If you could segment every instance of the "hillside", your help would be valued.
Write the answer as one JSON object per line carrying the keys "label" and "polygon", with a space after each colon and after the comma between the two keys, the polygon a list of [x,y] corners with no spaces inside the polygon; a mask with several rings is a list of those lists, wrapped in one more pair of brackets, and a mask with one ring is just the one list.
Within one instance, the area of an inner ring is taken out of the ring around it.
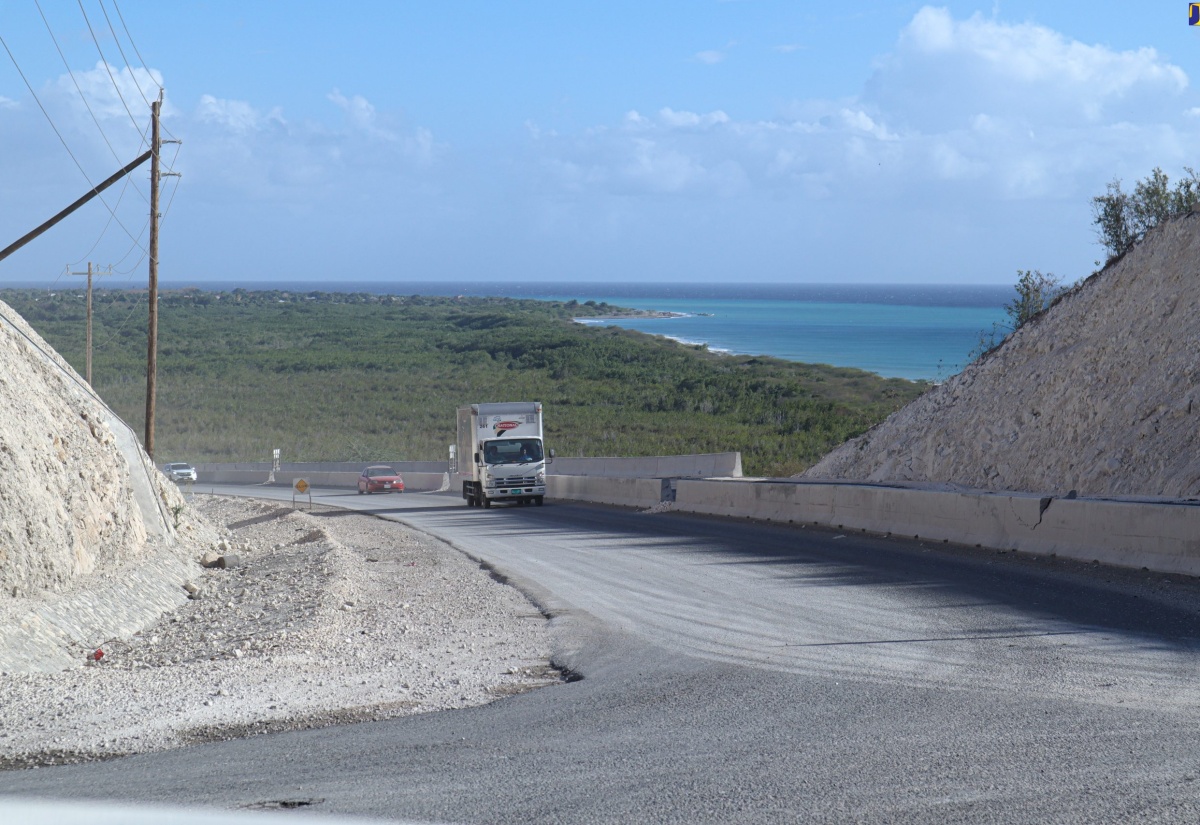
{"label": "hillside", "polygon": [[[838,443],[863,431],[925,390],[925,384],[881,377],[859,370],[795,363],[763,357],[725,355],[628,330],[572,323],[572,316],[629,310],[596,305],[493,298],[446,298],[360,294],[181,290],[160,295],[158,371],[157,458],[164,461],[262,461],[279,447],[285,461],[445,460],[458,405],[494,399],[537,399],[546,403],[548,443],[562,456],[631,456],[741,450],[746,473],[784,476],[804,469]],[[138,431],[144,414],[145,316],[144,292],[100,289],[95,296],[94,386],[109,405]],[[13,290],[0,292],[77,370],[84,362],[85,303],[80,289],[67,291]]]}
{"label": "hillside", "polygon": [[802,475],[807,478],[946,483],[981,489],[1067,494],[1195,498],[1200,491],[1200,214],[1192,213],[1152,231],[1143,242],[1069,292],[1044,314],[1034,318],[994,351],[861,435],[837,448]]}
{"label": "hillside", "polygon": [[[0,474],[0,601],[64,589],[96,569],[109,569],[145,555],[155,543],[175,543],[174,527],[164,528],[171,507],[183,505],[179,492],[151,468],[128,431],[114,432],[115,417],[87,390],[83,380],[8,305],[0,303]],[[132,446],[136,459],[132,466],[121,445]]]}

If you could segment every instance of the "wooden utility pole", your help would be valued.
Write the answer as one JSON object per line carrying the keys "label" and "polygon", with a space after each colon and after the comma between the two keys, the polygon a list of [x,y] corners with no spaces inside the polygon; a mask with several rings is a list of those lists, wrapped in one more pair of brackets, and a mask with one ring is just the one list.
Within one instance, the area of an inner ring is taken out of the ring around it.
{"label": "wooden utility pole", "polygon": [[160,115],[162,96],[161,89],[159,98],[151,104],[152,117],[151,156],[151,182],[150,197],[148,302],[149,306],[148,331],[148,349],[144,447],[148,456],[153,460],[154,452],[158,310],[158,243],[160,160],[161,141],[160,136]]}
{"label": "wooden utility pole", "polygon": [[163,94],[160,88],[158,99],[151,104],[152,119],[151,152],[151,190],[150,197],[148,302],[149,304],[147,382],[144,449],[152,460],[154,455],[158,320],[158,270],[159,220],[161,216],[158,210],[160,179],[163,175],[178,176],[175,172],[161,173],[160,168],[160,153],[163,142],[179,144],[179,140],[163,141],[160,136],[160,118]]}
{"label": "wooden utility pole", "polygon": [[93,263],[89,262],[87,272],[69,272],[70,275],[87,275],[87,309],[86,340],[86,382],[92,386],[92,382],[93,316],[92,304],[93,284],[93,276],[112,275],[112,269],[111,264],[107,271],[93,271]]}

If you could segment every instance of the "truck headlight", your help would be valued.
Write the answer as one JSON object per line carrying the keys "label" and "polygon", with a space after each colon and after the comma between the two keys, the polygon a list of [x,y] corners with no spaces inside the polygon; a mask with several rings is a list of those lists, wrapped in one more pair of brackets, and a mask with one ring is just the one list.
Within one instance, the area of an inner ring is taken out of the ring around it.
{"label": "truck headlight", "polygon": [[535,478],[535,484],[541,485],[545,483],[545,474],[544,470],[536,473]]}
{"label": "truck headlight", "polygon": [[490,476],[486,481],[485,487],[492,488],[496,487],[496,479]]}

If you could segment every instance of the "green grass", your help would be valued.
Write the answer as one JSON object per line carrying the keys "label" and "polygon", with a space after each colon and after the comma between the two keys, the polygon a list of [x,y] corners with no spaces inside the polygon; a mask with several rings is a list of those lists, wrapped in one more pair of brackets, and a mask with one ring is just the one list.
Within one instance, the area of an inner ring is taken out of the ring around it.
{"label": "green grass", "polygon": [[[928,384],[883,378],[859,370],[793,363],[771,358],[725,355],[628,330],[572,324],[571,317],[621,313],[620,307],[494,298],[397,297],[345,294],[186,290],[160,294],[156,455],[159,460],[264,461],[277,446],[286,460],[443,460],[454,437],[455,408],[483,401],[539,400],[545,403],[547,444],[565,456],[657,455],[740,450],[747,475],[787,475],[803,469],[837,444],[860,433],[928,388]],[[94,385],[103,398],[141,434],[145,407],[146,293],[103,289],[94,295]],[[1,296],[82,373],[85,367],[85,304],[81,291],[0,290]]]}

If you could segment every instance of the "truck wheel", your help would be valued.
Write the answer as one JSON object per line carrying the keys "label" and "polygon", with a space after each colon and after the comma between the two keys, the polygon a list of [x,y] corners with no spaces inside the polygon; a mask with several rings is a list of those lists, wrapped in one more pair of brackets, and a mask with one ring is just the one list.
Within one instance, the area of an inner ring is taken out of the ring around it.
{"label": "truck wheel", "polygon": [[544,502],[544,496],[535,496],[534,500],[537,506],[543,506]]}
{"label": "truck wheel", "polygon": [[486,497],[482,497],[482,504],[483,508],[488,509],[492,506],[492,500]]}

